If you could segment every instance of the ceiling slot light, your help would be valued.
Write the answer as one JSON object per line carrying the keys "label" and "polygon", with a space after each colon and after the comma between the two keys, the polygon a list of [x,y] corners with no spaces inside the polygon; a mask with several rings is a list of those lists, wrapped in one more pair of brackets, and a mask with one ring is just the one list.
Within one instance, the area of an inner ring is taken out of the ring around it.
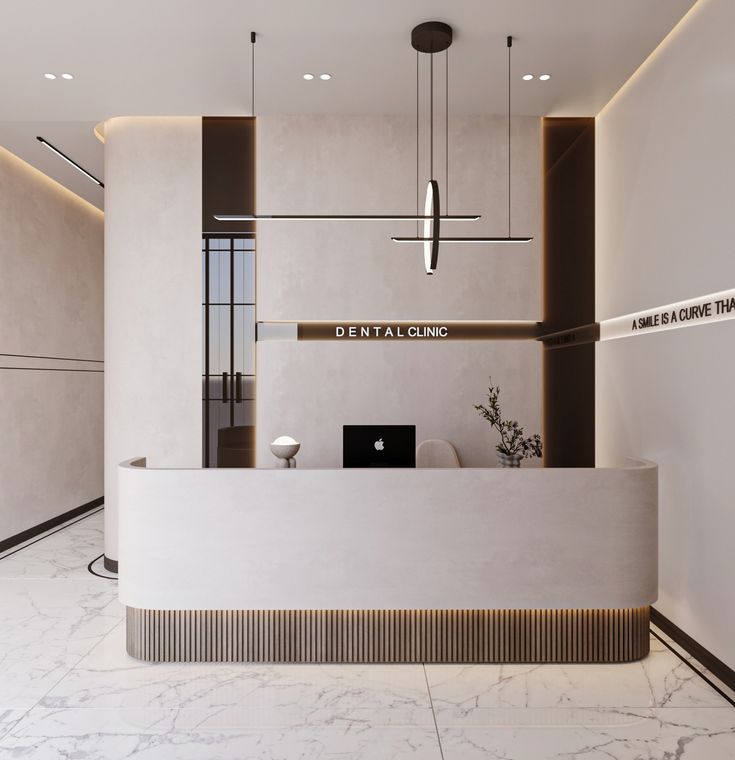
{"label": "ceiling slot light", "polygon": [[[429,219],[429,209],[434,213],[434,225],[425,220],[421,237],[392,237],[393,242],[404,243],[422,243],[424,247],[424,254],[426,273],[433,274],[437,265],[439,243],[443,242],[480,244],[481,243],[529,243],[534,238],[525,236],[512,237],[511,232],[511,62],[512,37],[508,36],[506,41],[508,52],[508,118],[507,122],[508,156],[508,235],[504,237],[440,237],[439,220],[444,219],[438,215],[439,199],[438,184],[433,178],[433,57],[431,69],[430,134],[430,163],[432,177],[427,188],[425,214],[425,219]],[[417,27],[412,32],[412,44],[418,51],[432,54],[438,51],[447,49],[451,43],[451,27],[439,22],[428,22]],[[417,145],[418,143],[418,89],[417,91]],[[448,134],[448,110],[447,112],[445,134]],[[449,94],[447,77],[446,86],[446,103]],[[445,149],[448,156],[448,144]],[[448,178],[448,165],[446,171]]]}
{"label": "ceiling slot light", "polygon": [[530,81],[534,79],[534,75],[532,74],[526,74],[522,76],[522,79],[525,81]]}
{"label": "ceiling slot light", "polygon": [[74,76],[70,73],[62,73],[61,75],[62,79],[69,80],[73,80],[74,78]]}
{"label": "ceiling slot light", "polygon": [[48,72],[43,74],[44,78],[49,79],[47,80],[52,80],[56,79],[56,75],[52,73]]}
{"label": "ceiling slot light", "polygon": [[323,73],[320,75],[320,79],[324,81],[327,81],[331,79],[332,78],[331,74],[327,73]]}
{"label": "ceiling slot light", "polygon": [[551,75],[547,74],[542,74],[539,76],[539,80],[542,81],[547,81],[551,79]]}
{"label": "ceiling slot light", "polygon": [[43,138],[37,135],[36,139],[43,145],[50,150],[92,181],[104,189],[104,184],[98,179],[91,174],[61,151]]}
{"label": "ceiling slot light", "polygon": [[[425,214],[420,214],[417,207],[416,213],[400,214],[265,214],[240,213],[236,214],[224,213],[213,214],[213,218],[218,221],[225,222],[295,221],[400,221],[433,222],[438,230],[438,220],[445,221],[474,221],[480,219],[480,215],[476,214],[439,216],[438,193],[438,185],[435,196],[427,197],[427,210]],[[252,72],[255,68],[255,46],[256,36],[255,32],[251,32]],[[255,116],[255,80],[253,72],[251,83],[252,115]],[[309,80],[315,79],[312,73],[305,73],[302,78]],[[331,78],[331,74],[325,73],[319,76],[325,81]],[[448,29],[451,38],[451,28],[445,25],[441,25]],[[427,193],[431,192],[430,188]]]}

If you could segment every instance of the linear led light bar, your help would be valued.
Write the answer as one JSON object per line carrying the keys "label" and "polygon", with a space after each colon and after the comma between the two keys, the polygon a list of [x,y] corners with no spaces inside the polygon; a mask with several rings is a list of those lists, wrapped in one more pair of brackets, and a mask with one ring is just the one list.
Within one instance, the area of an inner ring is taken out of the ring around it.
{"label": "linear led light bar", "polygon": [[[531,237],[445,237],[443,236],[438,238],[438,242],[458,243],[528,243],[534,239]],[[433,241],[432,237],[391,237],[391,241],[402,243],[420,243]]]}
{"label": "linear led light bar", "polygon": [[89,179],[101,187],[104,188],[103,182],[99,180],[60,150],[38,135],[36,138],[39,142],[57,155],[84,175]]}
{"label": "linear led light bar", "polygon": [[[432,216],[408,214],[389,215],[391,214],[369,215],[348,214],[342,215],[333,214],[321,215],[296,215],[292,214],[284,215],[220,214],[215,214],[214,218],[219,221],[415,221],[432,220]],[[443,221],[475,221],[481,219],[480,215],[448,215],[439,217]]]}

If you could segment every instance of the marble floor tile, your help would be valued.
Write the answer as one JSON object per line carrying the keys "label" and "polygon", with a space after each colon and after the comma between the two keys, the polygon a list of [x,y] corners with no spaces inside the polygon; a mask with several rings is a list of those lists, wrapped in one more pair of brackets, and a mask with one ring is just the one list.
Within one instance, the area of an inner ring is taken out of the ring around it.
{"label": "marble floor tile", "polygon": [[0,740],[0,755],[9,758],[31,758],[35,760],[57,760],[62,757],[80,760],[120,760],[134,756],[138,760],[323,760],[442,760],[435,728],[418,726],[390,727],[348,722],[328,726],[260,727],[243,726],[233,711],[214,715],[194,709],[175,710],[153,709],[54,709],[34,708]]}
{"label": "marble floor tile", "polygon": [[422,665],[347,665],[160,663],[144,663],[128,656],[125,651],[125,626],[121,624],[62,678],[39,703],[45,708],[194,708],[213,713],[219,710],[238,709],[249,725],[327,724],[340,720],[368,720],[379,725],[433,725],[433,717]]}
{"label": "marble floor tile", "polygon": [[[678,653],[681,658],[688,662],[701,673],[705,676],[730,699],[735,701],[735,690],[723,682],[707,668],[698,661],[678,644],[669,638],[666,638],[666,642]],[[662,650],[668,647],[652,635],[652,648],[655,646]],[[656,628],[656,633],[663,637],[662,633]]]}
{"label": "marble floor tile", "polygon": [[680,760],[731,760],[735,755],[735,708],[722,708],[658,708],[639,710],[602,710],[554,709],[524,710],[504,709],[488,711],[486,725],[440,728],[440,737],[444,760]]}
{"label": "marble floor tile", "polygon": [[21,709],[33,706],[40,698],[111,630],[121,622],[124,611],[116,598],[116,590],[108,582],[88,576],[90,580],[76,580],[0,579],[0,707]]}
{"label": "marble floor tile", "polygon": [[[665,647],[664,650],[653,652],[642,664],[653,695],[653,704],[658,707],[726,707],[729,703],[719,694],[691,667],[679,657]],[[687,661],[700,670],[705,671],[693,658],[686,656]]]}
{"label": "marble floor tile", "polygon": [[6,709],[0,708],[0,739],[8,732],[27,711],[20,709]]}
{"label": "marble floor tile", "polygon": [[592,708],[703,707],[727,707],[728,703],[670,650],[656,642],[649,656],[642,661],[622,664],[538,665],[426,665],[426,672],[439,725],[471,724],[482,719],[483,710],[501,708],[533,708],[568,707]]}
{"label": "marble floor tile", "polygon": [[87,568],[89,562],[102,553],[104,544],[103,529],[103,511],[89,515],[89,516],[37,541],[15,553],[0,559],[0,578],[77,578],[86,580],[90,578]]}
{"label": "marble floor tile", "polygon": [[467,722],[472,723],[478,711],[501,708],[602,707],[614,707],[628,705],[647,707],[652,705],[652,695],[650,686],[640,663],[609,665],[558,665],[554,664],[496,665],[426,665],[427,676],[439,725]]}

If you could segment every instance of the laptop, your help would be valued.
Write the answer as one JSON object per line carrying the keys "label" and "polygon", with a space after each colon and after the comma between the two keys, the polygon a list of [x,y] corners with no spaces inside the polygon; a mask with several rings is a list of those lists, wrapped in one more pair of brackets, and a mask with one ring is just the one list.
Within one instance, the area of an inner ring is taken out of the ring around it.
{"label": "laptop", "polygon": [[415,425],[343,425],[343,468],[415,468],[416,430]]}

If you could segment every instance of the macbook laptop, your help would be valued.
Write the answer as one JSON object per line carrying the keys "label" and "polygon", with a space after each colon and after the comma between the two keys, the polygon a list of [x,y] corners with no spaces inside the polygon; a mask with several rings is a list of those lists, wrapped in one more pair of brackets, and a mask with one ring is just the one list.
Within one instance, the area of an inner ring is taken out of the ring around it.
{"label": "macbook laptop", "polygon": [[416,430],[415,425],[343,425],[343,468],[415,468]]}

